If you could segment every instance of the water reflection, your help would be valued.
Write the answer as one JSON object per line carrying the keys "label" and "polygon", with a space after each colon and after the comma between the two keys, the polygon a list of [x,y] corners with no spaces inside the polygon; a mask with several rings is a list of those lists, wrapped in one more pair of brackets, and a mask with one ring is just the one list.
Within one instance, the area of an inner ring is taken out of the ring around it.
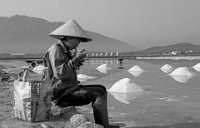
{"label": "water reflection", "polygon": [[179,100],[175,98],[173,97],[175,96],[171,96],[171,97],[157,98],[155,99],[165,100],[167,102],[179,102]]}
{"label": "water reflection", "polygon": [[118,65],[119,61],[118,63],[118,60],[114,60],[100,59],[90,59],[89,64],[114,64]]}
{"label": "water reflection", "polygon": [[140,95],[143,93],[119,93],[109,92],[115,99],[123,103],[127,104],[131,104],[134,100],[135,99]]}
{"label": "water reflection", "polygon": [[136,77],[140,76],[144,71],[129,71],[129,73]]}

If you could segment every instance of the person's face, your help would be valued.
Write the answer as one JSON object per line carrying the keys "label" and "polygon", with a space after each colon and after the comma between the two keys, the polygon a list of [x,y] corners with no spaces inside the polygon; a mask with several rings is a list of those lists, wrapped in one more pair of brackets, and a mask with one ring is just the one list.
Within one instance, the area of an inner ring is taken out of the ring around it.
{"label": "person's face", "polygon": [[64,41],[68,46],[70,50],[74,49],[80,44],[80,40],[77,38],[69,38],[68,41]]}

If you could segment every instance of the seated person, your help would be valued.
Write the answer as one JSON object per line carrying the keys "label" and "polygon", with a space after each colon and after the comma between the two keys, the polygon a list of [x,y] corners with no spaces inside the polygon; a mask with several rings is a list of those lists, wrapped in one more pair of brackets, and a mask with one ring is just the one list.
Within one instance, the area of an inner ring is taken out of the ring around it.
{"label": "seated person", "polygon": [[120,128],[117,126],[109,125],[108,117],[107,102],[107,93],[106,88],[102,85],[81,85],[77,79],[77,75],[76,71],[82,64],[86,56],[86,52],[84,49],[77,52],[73,56],[71,50],[76,49],[80,42],[88,42],[92,40],[88,36],[86,32],[82,29],[76,21],[70,19],[70,21],[61,26],[51,33],[50,36],[54,38],[59,39],[57,43],[53,44],[49,49],[45,56],[45,60],[46,64],[44,65],[48,66],[48,70],[49,76],[52,81],[52,100],[56,105],[61,107],[76,106],[86,105],[91,103],[93,110],[94,118],[96,124],[104,125],[104,128]]}

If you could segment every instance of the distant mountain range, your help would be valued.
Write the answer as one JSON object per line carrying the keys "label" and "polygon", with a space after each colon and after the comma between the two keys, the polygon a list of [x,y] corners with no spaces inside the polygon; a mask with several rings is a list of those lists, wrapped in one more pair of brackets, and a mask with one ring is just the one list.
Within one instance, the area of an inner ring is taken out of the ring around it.
{"label": "distant mountain range", "polygon": [[137,51],[137,53],[144,54],[154,54],[167,53],[175,51],[185,52],[186,51],[200,52],[200,45],[194,45],[190,43],[186,42],[182,42],[184,43],[178,43],[173,45],[169,45],[157,47],[153,47],[139,51]]}
{"label": "distant mountain range", "polygon": [[[46,52],[50,45],[56,42],[57,40],[50,37],[47,35],[50,33],[58,27],[63,24],[65,23],[63,22],[50,22],[46,20],[38,18],[25,16],[15,15],[16,16],[8,17],[0,17],[0,53],[42,53]],[[95,32],[87,31],[89,35],[93,40],[93,41],[88,43],[84,43],[84,44],[80,46],[83,47],[87,50],[89,51],[110,52],[114,52],[119,51],[117,52],[130,51],[135,51],[136,47],[128,43],[109,37],[100,34]]]}

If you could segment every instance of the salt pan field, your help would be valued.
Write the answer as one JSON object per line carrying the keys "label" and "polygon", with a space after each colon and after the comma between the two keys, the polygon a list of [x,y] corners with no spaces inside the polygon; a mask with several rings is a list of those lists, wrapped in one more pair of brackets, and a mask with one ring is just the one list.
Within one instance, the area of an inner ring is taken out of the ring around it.
{"label": "salt pan field", "polygon": [[[109,119],[112,124],[117,124],[121,127],[146,128],[181,128],[186,125],[189,128],[195,128],[200,127],[200,80],[200,72],[193,67],[198,68],[199,61],[183,60],[175,61],[177,60],[147,60],[143,61],[123,59],[123,69],[118,69],[119,63],[115,60],[92,59],[85,61],[84,65],[78,71],[78,78],[83,85],[94,84],[101,84],[105,86],[108,91],[108,105]],[[1,82],[0,100],[1,104],[0,111],[0,120],[2,121],[11,120],[12,100],[11,89],[10,91],[5,89],[6,85]],[[1,61],[0,64],[4,66],[4,71],[17,73],[20,71],[20,67],[27,64],[25,62],[17,61]],[[78,110],[87,113],[91,115],[92,109],[90,105],[86,105],[79,108]],[[137,72],[143,72],[139,74],[139,76]],[[8,85],[8,87],[12,87],[12,85]]]}

